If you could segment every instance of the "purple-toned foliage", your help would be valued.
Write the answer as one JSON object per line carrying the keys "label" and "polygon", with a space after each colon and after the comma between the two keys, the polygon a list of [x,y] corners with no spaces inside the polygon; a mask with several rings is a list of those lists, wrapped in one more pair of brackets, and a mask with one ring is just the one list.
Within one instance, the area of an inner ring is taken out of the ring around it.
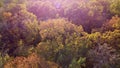
{"label": "purple-toned foliage", "polygon": [[[89,64],[88,65],[91,64],[92,68],[101,68],[106,67],[104,68],[109,67],[107,68],[112,68],[112,65],[113,67],[116,62],[116,60],[120,59],[118,58],[119,56],[116,51],[116,50],[112,48],[112,47],[107,44],[105,44],[101,45],[99,44],[97,45],[90,50],[89,50],[87,58]],[[89,62],[90,62],[91,63],[89,63]]]}

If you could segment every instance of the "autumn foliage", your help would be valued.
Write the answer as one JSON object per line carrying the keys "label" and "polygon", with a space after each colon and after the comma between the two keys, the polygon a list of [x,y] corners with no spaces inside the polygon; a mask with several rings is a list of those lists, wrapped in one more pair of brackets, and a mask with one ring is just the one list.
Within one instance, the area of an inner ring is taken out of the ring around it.
{"label": "autumn foliage", "polygon": [[0,68],[120,68],[120,6],[120,0],[53,0],[1,0],[0,3]]}

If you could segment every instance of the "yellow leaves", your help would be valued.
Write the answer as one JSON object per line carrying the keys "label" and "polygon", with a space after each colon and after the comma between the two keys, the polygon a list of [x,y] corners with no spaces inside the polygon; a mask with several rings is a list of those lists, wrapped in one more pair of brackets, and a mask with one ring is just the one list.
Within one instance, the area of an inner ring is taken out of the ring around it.
{"label": "yellow leaves", "polygon": [[41,42],[37,45],[36,49],[40,52],[45,52],[49,50],[49,47],[50,45],[46,43],[42,42]]}
{"label": "yellow leaves", "polygon": [[94,12],[93,11],[89,11],[88,14],[89,16],[93,17],[94,16]]}
{"label": "yellow leaves", "polygon": [[101,35],[101,33],[97,32],[89,35],[88,34],[88,38],[95,41],[99,39]]}
{"label": "yellow leaves", "polygon": [[40,34],[43,39],[46,38],[47,35],[45,33],[47,32],[46,28],[45,30],[40,31]]}
{"label": "yellow leaves", "polygon": [[80,26],[74,26],[76,27],[75,30],[75,31],[79,33],[84,32],[82,25],[78,25]]}
{"label": "yellow leaves", "polygon": [[31,54],[37,51],[34,49],[36,48],[32,47],[30,49],[29,47],[28,53]]}
{"label": "yellow leaves", "polygon": [[4,4],[3,1],[0,1],[0,8],[3,7]]}
{"label": "yellow leaves", "polygon": [[0,38],[2,38],[2,35],[0,33]]}
{"label": "yellow leaves", "polygon": [[119,8],[120,4],[120,0],[114,0],[112,4],[111,2],[110,8],[110,12],[115,15],[120,15],[120,6]]}
{"label": "yellow leaves", "polygon": [[23,44],[24,44],[22,39],[21,38],[18,42],[19,46],[23,46]]}
{"label": "yellow leaves", "polygon": [[11,60],[11,57],[7,54],[3,57],[1,53],[0,54],[0,68],[3,68],[3,66],[7,61]]}
{"label": "yellow leaves", "polygon": [[[119,40],[120,42],[119,36],[120,38],[120,30],[114,30],[116,31],[111,32],[113,31],[109,31],[105,33],[103,33],[102,37],[102,41],[103,41],[112,45],[113,45],[120,46],[118,44],[120,43]],[[116,44],[117,44],[118,45],[116,45]]]}
{"label": "yellow leaves", "polygon": [[50,67],[48,68],[61,68],[59,65],[53,62],[47,61],[47,63],[48,63]]}

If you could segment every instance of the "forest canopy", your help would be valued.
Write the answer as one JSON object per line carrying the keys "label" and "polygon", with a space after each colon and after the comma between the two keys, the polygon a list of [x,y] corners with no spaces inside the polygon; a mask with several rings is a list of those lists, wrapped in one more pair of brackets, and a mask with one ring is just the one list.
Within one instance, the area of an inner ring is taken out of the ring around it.
{"label": "forest canopy", "polygon": [[0,0],[0,68],[120,68],[120,0]]}

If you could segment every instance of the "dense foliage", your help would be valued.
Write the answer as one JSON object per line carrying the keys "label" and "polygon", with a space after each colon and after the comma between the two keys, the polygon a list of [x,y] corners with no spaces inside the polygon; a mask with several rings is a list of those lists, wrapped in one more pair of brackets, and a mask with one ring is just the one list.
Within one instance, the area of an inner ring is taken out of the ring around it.
{"label": "dense foliage", "polygon": [[0,68],[120,68],[120,0],[0,0]]}

